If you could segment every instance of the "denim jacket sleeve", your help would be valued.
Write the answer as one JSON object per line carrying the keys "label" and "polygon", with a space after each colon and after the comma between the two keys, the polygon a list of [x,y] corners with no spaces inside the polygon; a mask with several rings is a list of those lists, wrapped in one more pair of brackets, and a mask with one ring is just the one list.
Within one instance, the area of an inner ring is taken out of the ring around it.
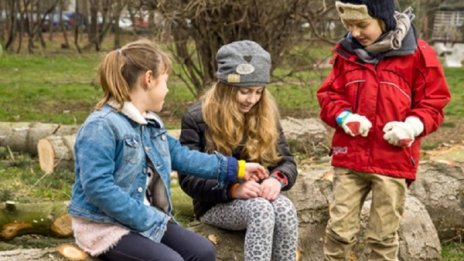
{"label": "denim jacket sleeve", "polygon": [[124,190],[116,184],[114,174],[117,169],[117,163],[115,159],[117,152],[117,135],[108,122],[100,118],[98,118],[86,123],[80,131],[76,139],[75,149],[76,155],[76,178],[80,184],[87,200],[105,214],[125,226],[137,232],[152,231],[167,219],[167,215],[144,204],[143,200],[139,200],[131,196],[129,192]]}
{"label": "denim jacket sleeve", "polygon": [[218,188],[223,188],[229,184],[235,182],[237,178],[237,160],[232,157],[226,157],[219,153],[209,154],[189,149],[188,147],[181,145],[178,140],[170,136],[168,137],[172,166],[173,170],[191,175],[209,179],[217,179],[218,184]]}

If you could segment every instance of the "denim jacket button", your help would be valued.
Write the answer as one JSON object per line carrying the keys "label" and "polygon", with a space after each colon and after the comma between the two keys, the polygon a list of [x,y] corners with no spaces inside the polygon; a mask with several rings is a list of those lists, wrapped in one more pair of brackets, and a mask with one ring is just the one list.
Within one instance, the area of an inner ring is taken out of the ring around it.
{"label": "denim jacket button", "polygon": [[161,138],[163,141],[166,140],[166,135],[162,134],[164,135],[161,135]]}
{"label": "denim jacket button", "polygon": [[143,188],[142,187],[138,187],[137,191],[140,193],[143,192]]}

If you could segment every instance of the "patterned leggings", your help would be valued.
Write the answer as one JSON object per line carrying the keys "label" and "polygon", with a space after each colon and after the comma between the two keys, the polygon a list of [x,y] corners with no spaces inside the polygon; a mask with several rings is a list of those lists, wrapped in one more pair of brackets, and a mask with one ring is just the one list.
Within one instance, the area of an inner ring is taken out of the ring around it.
{"label": "patterned leggings", "polygon": [[230,230],[246,230],[244,245],[244,256],[246,261],[288,261],[295,260],[297,243],[298,238],[297,234],[298,226],[296,211],[292,202],[284,196],[279,195],[277,199],[271,202],[262,198],[254,198],[246,200],[242,200],[238,199],[231,202],[216,205],[205,213],[200,219],[201,222],[218,227]]}

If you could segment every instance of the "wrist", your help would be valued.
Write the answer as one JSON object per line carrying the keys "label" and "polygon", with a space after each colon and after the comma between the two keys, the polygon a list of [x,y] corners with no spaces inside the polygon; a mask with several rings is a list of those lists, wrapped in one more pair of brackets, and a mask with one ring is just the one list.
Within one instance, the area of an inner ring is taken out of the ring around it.
{"label": "wrist", "polygon": [[241,184],[237,183],[233,183],[235,184],[232,184],[232,186],[230,186],[228,193],[229,198],[232,199],[236,198],[236,192],[238,188],[238,186]]}
{"label": "wrist", "polygon": [[238,160],[233,157],[226,157],[227,161],[227,172],[225,180],[227,184],[229,184],[237,181],[238,179]]}
{"label": "wrist", "polygon": [[424,126],[421,120],[417,117],[414,116],[410,116],[405,119],[405,123],[409,125],[414,132],[414,136],[416,137],[420,135],[423,131],[424,130]]}
{"label": "wrist", "polygon": [[268,177],[276,179],[281,185],[282,188],[286,186],[288,184],[288,180],[286,176],[281,172],[279,171],[275,171]]}
{"label": "wrist", "polygon": [[242,179],[243,180],[245,176],[246,162],[243,160],[238,160],[238,170],[237,175],[238,179]]}
{"label": "wrist", "polygon": [[345,120],[351,113],[351,111],[347,110],[345,110],[339,114],[336,118],[336,121],[338,125],[342,125]]}

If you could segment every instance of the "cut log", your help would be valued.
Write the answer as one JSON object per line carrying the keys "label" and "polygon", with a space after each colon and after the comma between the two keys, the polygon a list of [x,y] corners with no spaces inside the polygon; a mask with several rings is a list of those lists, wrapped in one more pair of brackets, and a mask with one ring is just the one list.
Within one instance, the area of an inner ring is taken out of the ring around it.
{"label": "cut log", "polygon": [[0,239],[9,240],[17,236],[25,234],[39,234],[58,237],[68,237],[72,236],[71,220],[67,212],[67,202],[57,202],[35,203],[19,204],[10,201],[0,205]]}
{"label": "cut log", "polygon": [[[75,246],[74,245],[66,244],[64,248],[65,253],[62,253],[63,249],[63,245],[58,246],[57,248],[53,247],[47,248],[22,249],[18,249],[7,251],[0,251],[0,261],[9,261],[16,260],[21,261],[25,260],[32,261],[48,261],[52,260],[57,261],[82,260],[89,261],[97,261],[98,259],[90,257]],[[82,259],[71,259],[74,255],[78,258],[84,258]]]}
{"label": "cut log", "polygon": [[37,155],[37,142],[41,139],[51,135],[68,135],[76,133],[80,125],[66,125],[42,123],[22,122],[0,122],[0,146],[9,147],[13,151],[27,153],[33,155]]}
{"label": "cut log", "polygon": [[78,247],[74,245],[68,244],[63,244],[57,247],[58,252],[69,260],[74,261],[78,261],[85,260],[89,258],[89,255],[83,251]]}
{"label": "cut log", "polygon": [[[65,169],[72,170],[74,166],[74,146],[76,137],[75,133],[71,135],[51,135],[43,138],[38,141],[37,148],[40,168],[47,174],[50,174],[59,169]],[[175,129],[173,130],[168,130],[168,133],[174,137],[179,138],[180,130]]]}
{"label": "cut log", "polygon": [[39,140],[37,145],[37,149],[39,158],[39,163],[42,170],[47,174],[51,174],[57,169],[73,169],[74,159],[73,151],[75,140],[75,135],[60,136],[56,135],[52,135]]}
{"label": "cut log", "polygon": [[0,261],[24,260],[33,261],[47,261],[51,260],[62,261],[66,261],[67,259],[63,257],[57,252],[56,248],[42,248],[38,249],[37,248],[33,249],[18,249],[7,251],[0,251]]}

